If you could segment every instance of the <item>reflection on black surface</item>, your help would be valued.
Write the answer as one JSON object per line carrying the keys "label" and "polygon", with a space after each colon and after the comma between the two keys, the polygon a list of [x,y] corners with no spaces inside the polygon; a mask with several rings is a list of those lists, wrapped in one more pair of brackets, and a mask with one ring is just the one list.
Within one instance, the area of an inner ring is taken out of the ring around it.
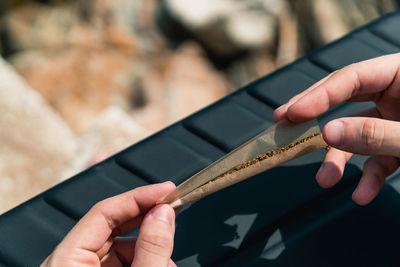
{"label": "reflection on black surface", "polygon": [[[360,169],[352,165],[348,165],[342,182],[331,190],[320,189],[313,178],[320,164],[310,164],[298,167],[279,167],[212,195],[195,203],[177,217],[176,241],[173,258],[179,265],[179,261],[192,256],[194,261],[201,266],[378,266],[391,266],[398,265],[400,257],[397,244],[400,239],[400,195],[389,185],[385,185],[376,199],[369,206],[361,207],[352,202],[351,194],[361,173]],[[266,246],[277,234],[281,241],[275,248],[279,248],[272,259]],[[242,226],[250,222],[245,233],[238,233]],[[238,246],[231,245],[236,240],[241,241]],[[232,225],[232,218],[236,219],[238,225]]]}
{"label": "reflection on black surface", "polygon": [[[240,256],[234,260],[232,264],[228,261],[225,266],[273,266],[390,266],[400,266],[400,255],[397,250],[400,236],[400,195],[389,185],[385,185],[376,199],[369,206],[361,207],[351,202],[350,197],[354,188],[351,188],[316,211],[317,214],[326,213],[310,226],[305,225],[305,232],[296,237],[292,236],[290,229],[293,225],[281,228],[283,242],[286,243],[286,248],[276,260],[270,261],[257,256],[248,250],[247,258]],[[333,217],[325,209],[331,209],[330,213],[334,213]],[[289,231],[284,230],[289,227]]]}
{"label": "reflection on black surface", "polygon": [[[310,209],[315,201],[310,201],[316,198],[322,201],[330,194],[322,194],[330,191],[319,188],[315,181],[315,174],[321,164],[316,163],[302,166],[290,167],[278,167],[255,177],[207,197],[195,203],[188,209],[181,212],[177,218],[177,226],[173,259],[178,261],[197,254],[197,260],[200,265],[204,266],[216,264],[225,259],[233,257],[239,251],[245,251],[250,245],[252,254],[257,256],[261,255],[270,236],[280,227],[296,220],[297,216]],[[356,167],[349,165],[346,170],[344,182],[355,181],[360,174],[360,170]],[[237,228],[243,228],[242,225],[249,223],[245,219],[250,217],[254,220],[249,227],[247,233],[238,233]],[[228,244],[237,239],[241,240],[240,245],[236,247]],[[347,184],[342,182],[335,190],[342,188]],[[233,216],[236,220],[238,225],[232,225]],[[256,242],[258,246],[253,246]],[[284,242],[285,236],[282,236]]]}

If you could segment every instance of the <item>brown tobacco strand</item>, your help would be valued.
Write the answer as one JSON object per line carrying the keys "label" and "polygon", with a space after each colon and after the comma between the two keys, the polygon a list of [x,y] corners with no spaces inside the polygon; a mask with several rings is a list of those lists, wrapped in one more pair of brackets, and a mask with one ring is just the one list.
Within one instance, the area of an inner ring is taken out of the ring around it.
{"label": "brown tobacco strand", "polygon": [[[253,159],[252,159],[247,162],[237,166],[221,175],[209,182],[210,183],[218,179],[222,178],[235,172],[253,165],[268,158],[273,157],[273,156],[284,152],[291,149],[296,146],[302,143],[306,142],[315,137],[321,135],[321,134],[322,133],[318,132],[314,134],[301,139],[284,147],[281,147],[277,149],[267,152],[258,156]],[[324,149],[329,150],[330,146],[328,146]]]}

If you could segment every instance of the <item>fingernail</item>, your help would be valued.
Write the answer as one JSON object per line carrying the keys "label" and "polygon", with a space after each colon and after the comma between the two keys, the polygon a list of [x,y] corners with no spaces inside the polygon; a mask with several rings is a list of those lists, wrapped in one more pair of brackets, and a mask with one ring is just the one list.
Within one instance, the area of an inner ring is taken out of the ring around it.
{"label": "fingernail", "polygon": [[161,184],[168,185],[166,184],[174,186],[176,185],[171,181],[165,181],[167,182],[164,182]]}
{"label": "fingernail", "polygon": [[174,216],[174,211],[170,206],[166,204],[162,204],[155,207],[150,211],[150,215],[155,218],[166,222],[172,225],[173,224]]}
{"label": "fingernail", "polygon": [[280,106],[276,109],[276,111],[280,111],[284,109],[285,108],[287,104],[284,104]]}
{"label": "fingernail", "polygon": [[326,141],[331,145],[335,146],[339,146],[342,144],[344,135],[344,127],[343,122],[339,121],[338,119],[327,124],[325,130],[325,136],[327,140]]}

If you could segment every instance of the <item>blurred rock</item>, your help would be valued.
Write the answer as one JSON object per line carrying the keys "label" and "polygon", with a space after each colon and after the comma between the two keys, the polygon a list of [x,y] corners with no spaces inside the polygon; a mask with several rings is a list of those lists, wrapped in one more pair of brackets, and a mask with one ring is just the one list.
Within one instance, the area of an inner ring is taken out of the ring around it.
{"label": "blurred rock", "polygon": [[[215,53],[225,56],[232,56],[242,51],[262,47],[273,47],[276,36],[276,32],[277,22],[284,0],[261,0],[241,1],[229,0],[221,1],[205,0],[201,1],[191,0],[168,0],[162,8],[160,12],[161,24],[175,23],[174,20],[181,24],[186,29],[203,43],[205,47]],[[159,25],[163,28],[169,28],[164,25]]]}
{"label": "blurred rock", "polygon": [[14,4],[12,0],[3,0],[1,1],[0,2],[0,15],[1,15],[7,11],[12,7],[13,7]]}
{"label": "blurred rock", "polygon": [[1,58],[0,60],[0,138],[1,142],[0,151],[0,213],[32,197],[53,185],[60,179],[59,174],[66,164],[73,157],[76,150],[76,140],[74,135],[65,123],[36,92],[31,89]]}
{"label": "blurred rock", "polygon": [[99,113],[110,105],[114,104],[125,108],[129,108],[130,95],[133,88],[135,77],[135,66],[130,56],[117,50],[91,47],[76,46],[56,52],[38,51],[29,51],[20,53],[12,59],[12,63],[29,84],[43,96],[61,115],[76,133],[82,134],[89,129],[92,123]]}
{"label": "blurred rock", "polygon": [[62,47],[69,43],[71,36],[70,36],[73,26],[77,24],[79,19],[75,4],[69,4],[61,5],[53,7],[33,2],[29,2],[14,9],[7,13],[2,20],[0,28],[3,44],[3,49],[7,55],[20,51],[30,49],[54,49]]}
{"label": "blurred rock", "polygon": [[148,136],[151,132],[141,126],[124,111],[118,107],[110,107],[101,113],[100,113],[94,122],[88,133],[81,137],[78,142],[78,150],[73,160],[63,172],[62,177],[70,177],[80,171],[105,159]]}
{"label": "blurred rock", "polygon": [[166,101],[169,113],[173,121],[181,119],[211,103],[225,96],[228,90],[229,84],[218,71],[214,69],[212,65],[207,61],[204,54],[199,46],[194,43],[189,43],[184,46],[166,62],[164,77],[165,94],[164,97]]}
{"label": "blurred rock", "polygon": [[162,63],[151,73],[145,76],[142,85],[147,95],[147,104],[144,108],[132,111],[134,118],[146,128],[155,131],[160,129],[186,116],[225,96],[231,87],[229,83],[206,59],[204,53],[200,47],[193,43],[187,43],[174,53],[164,59]]}
{"label": "blurred rock", "polygon": [[[6,16],[4,30],[9,33],[11,50],[20,52],[14,54],[9,59],[18,71],[34,89],[38,91],[63,117],[76,133],[81,134],[89,129],[93,121],[99,113],[110,105],[118,105],[125,109],[131,108],[131,102],[136,94],[134,84],[141,67],[135,64],[136,47],[134,36],[120,27],[117,23],[107,22],[108,5],[115,5],[116,1],[88,1],[94,5],[91,25],[81,20],[78,11],[81,7],[71,2],[67,4],[52,6],[37,4],[24,5],[14,10]],[[104,5],[97,4],[104,2]]]}
{"label": "blurred rock", "polygon": [[[341,9],[338,13],[342,15],[342,18],[349,27],[353,29],[361,25],[365,24],[374,19],[382,15],[391,11],[395,10],[398,4],[396,0],[372,0],[354,1],[340,0],[336,0],[339,5]],[[351,13],[351,16],[347,15]]]}
{"label": "blurred rock", "polygon": [[279,33],[277,49],[276,58],[277,68],[292,62],[298,58],[300,54],[298,29],[296,20],[295,15],[286,2],[282,6],[280,15],[279,16]]}
{"label": "blurred rock", "polygon": [[238,88],[244,86],[250,82],[255,80],[274,71],[277,66],[276,62],[276,58],[271,55],[268,51],[258,50],[251,53],[244,57],[239,61],[232,63],[225,71],[227,75],[229,82],[233,85],[230,92],[232,92]]}
{"label": "blurred rock", "polygon": [[346,33],[379,17],[387,13],[396,9],[396,1],[390,0],[367,0],[359,1],[337,0],[305,0],[301,1],[293,0],[289,0],[290,5],[296,18],[298,30],[301,36],[299,39],[301,54],[309,52],[325,44],[342,36]]}
{"label": "blurred rock", "polygon": [[321,1],[313,1],[313,11],[314,17],[316,21],[315,26],[319,36],[320,36],[322,43],[326,43],[339,38],[348,32],[350,27],[346,23],[340,11],[340,6],[336,0],[325,0]]}

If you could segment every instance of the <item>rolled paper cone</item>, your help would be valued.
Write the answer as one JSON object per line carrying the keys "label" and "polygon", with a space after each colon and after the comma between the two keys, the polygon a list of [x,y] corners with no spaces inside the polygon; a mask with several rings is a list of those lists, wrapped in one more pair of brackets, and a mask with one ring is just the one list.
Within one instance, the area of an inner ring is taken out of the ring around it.
{"label": "rolled paper cone", "polygon": [[244,180],[277,166],[311,152],[321,148],[328,148],[328,146],[323,139],[321,133],[317,133],[289,145],[288,146],[271,151],[233,169],[211,181],[199,187],[181,198],[169,203],[174,208],[197,200]]}

